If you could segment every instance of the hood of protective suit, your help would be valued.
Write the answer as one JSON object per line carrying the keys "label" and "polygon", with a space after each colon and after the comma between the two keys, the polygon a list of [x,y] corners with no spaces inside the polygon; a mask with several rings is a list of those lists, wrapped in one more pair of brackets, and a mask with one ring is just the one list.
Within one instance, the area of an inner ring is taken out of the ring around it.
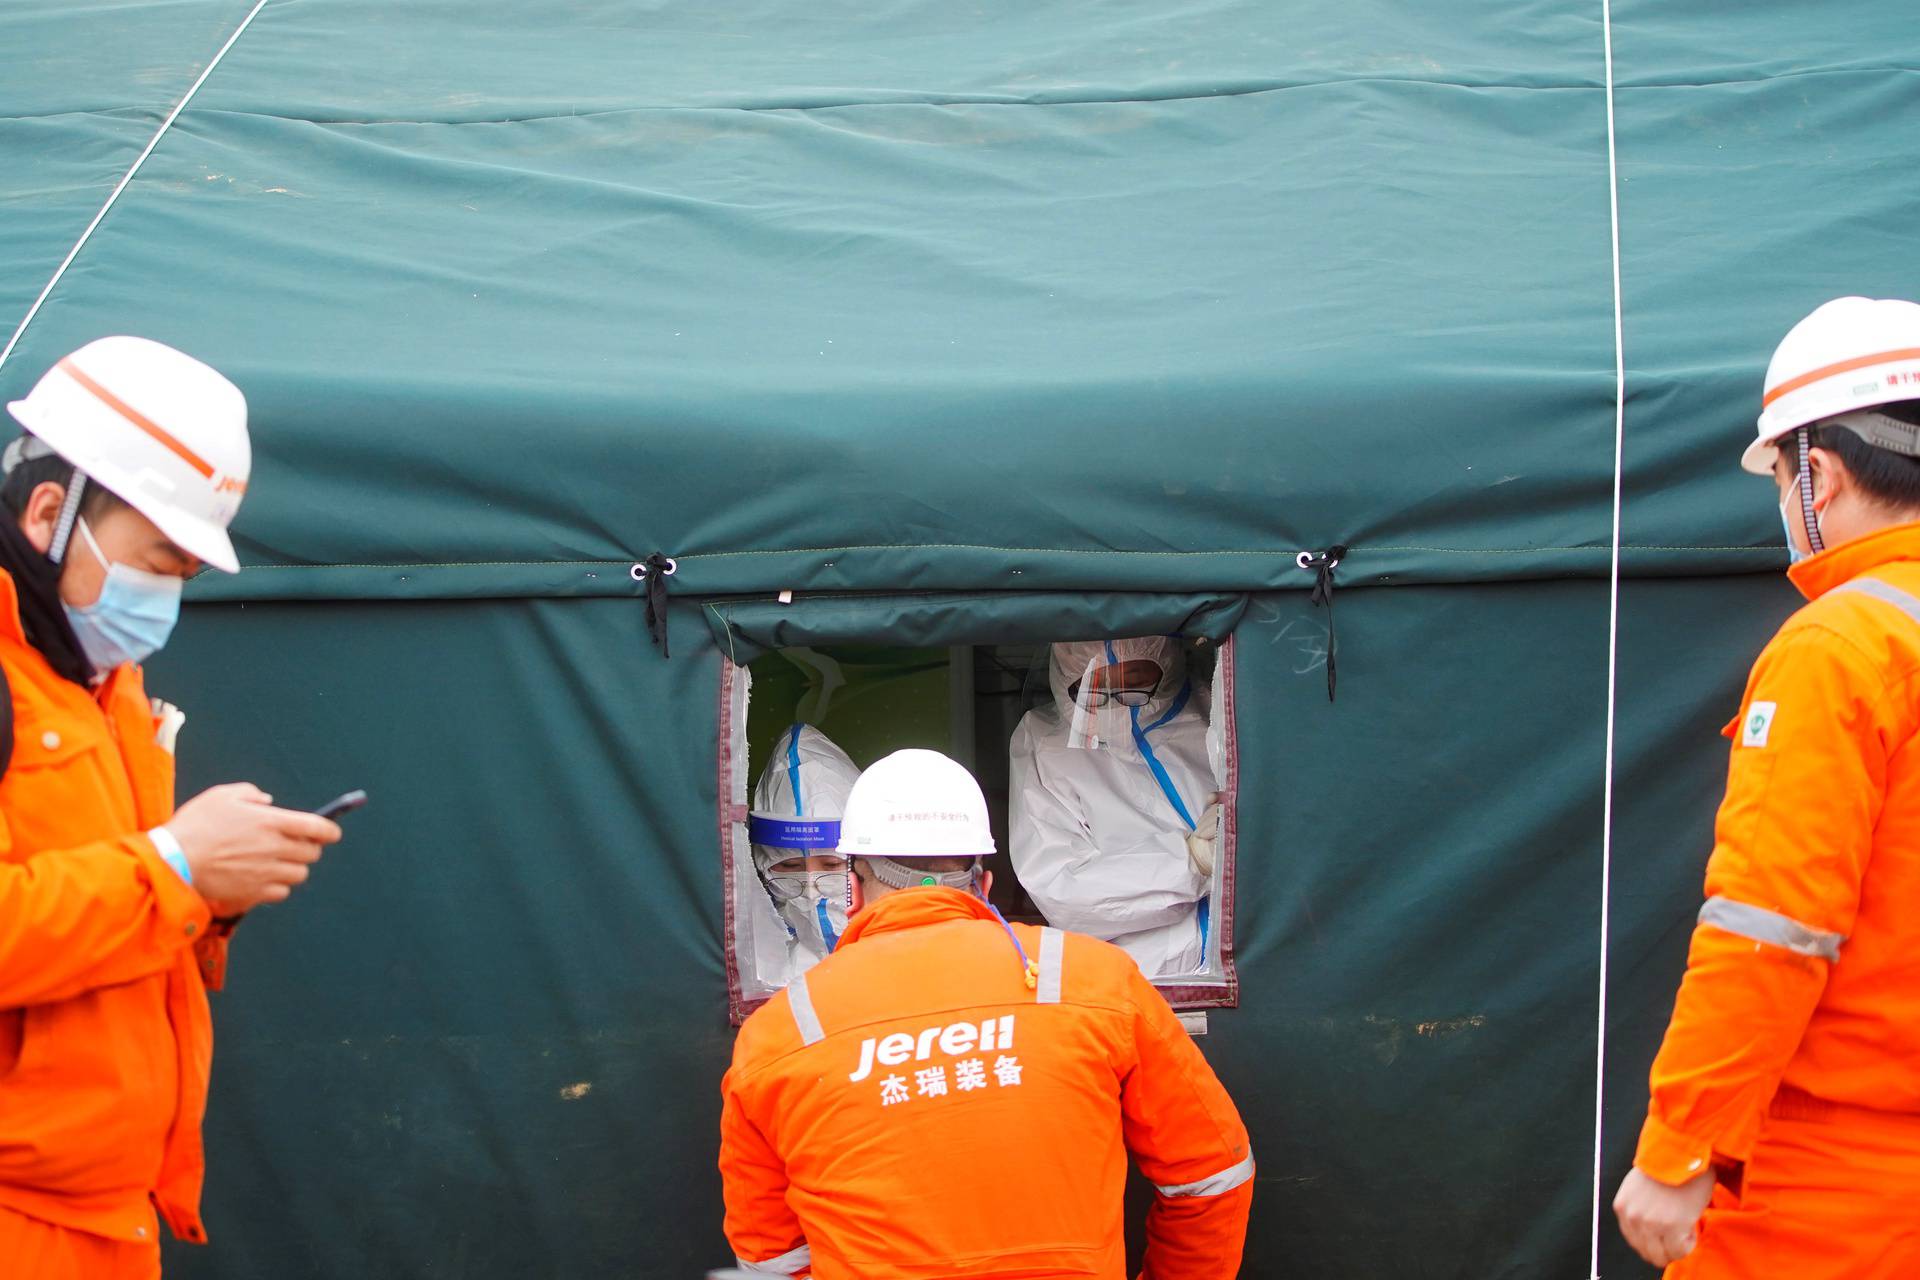
{"label": "hood of protective suit", "polygon": [[1063,725],[1080,729],[1071,741],[1083,746],[1100,746],[1132,752],[1133,709],[1110,700],[1104,707],[1078,708],[1070,691],[1079,683],[1083,692],[1091,686],[1084,683],[1093,669],[1133,661],[1151,661],[1163,671],[1151,701],[1137,709],[1141,725],[1155,724],[1175,706],[1187,681],[1184,654],[1180,641],[1166,635],[1102,641],[1059,642],[1051,645],[1049,675],[1055,710]]}
{"label": "hood of protective suit", "polygon": [[795,724],[779,737],[755,788],[749,822],[755,868],[793,941],[817,957],[829,953],[846,925],[850,885],[846,872],[773,872],[771,868],[787,859],[837,855],[838,827],[849,794],[860,771],[847,754],[816,728]]}

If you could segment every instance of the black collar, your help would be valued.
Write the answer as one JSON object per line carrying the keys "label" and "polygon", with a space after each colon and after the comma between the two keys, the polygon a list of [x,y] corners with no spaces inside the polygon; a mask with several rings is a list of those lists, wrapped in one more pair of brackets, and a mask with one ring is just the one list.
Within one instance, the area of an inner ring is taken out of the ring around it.
{"label": "black collar", "polygon": [[94,673],[72,629],[57,592],[61,570],[29,541],[13,515],[0,507],[0,567],[13,581],[22,626],[29,643],[40,652],[60,676],[84,687],[89,685]]}

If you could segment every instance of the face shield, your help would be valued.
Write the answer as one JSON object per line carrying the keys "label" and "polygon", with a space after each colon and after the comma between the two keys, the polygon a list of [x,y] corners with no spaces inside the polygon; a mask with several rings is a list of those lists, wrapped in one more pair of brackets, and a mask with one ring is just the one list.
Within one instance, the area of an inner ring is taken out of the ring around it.
{"label": "face shield", "polygon": [[1067,745],[1074,748],[1138,753],[1139,731],[1172,711],[1185,689],[1185,666],[1179,642],[1171,637],[1159,636],[1118,640],[1061,643],[1051,646],[1050,679],[1057,709],[1067,728]]}
{"label": "face shield", "polygon": [[779,738],[756,788],[747,826],[756,872],[792,941],[817,957],[830,953],[845,928],[851,895],[851,878],[837,848],[846,798],[859,771],[848,756],[816,728],[796,724]]}

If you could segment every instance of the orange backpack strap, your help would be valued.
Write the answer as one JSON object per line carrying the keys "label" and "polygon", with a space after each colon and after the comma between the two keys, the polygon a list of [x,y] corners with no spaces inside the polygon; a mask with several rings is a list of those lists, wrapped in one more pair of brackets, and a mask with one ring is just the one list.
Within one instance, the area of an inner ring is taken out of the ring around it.
{"label": "orange backpack strap", "polygon": [[14,744],[14,713],[11,698],[10,686],[4,668],[0,666],[0,778],[4,777],[10,765]]}

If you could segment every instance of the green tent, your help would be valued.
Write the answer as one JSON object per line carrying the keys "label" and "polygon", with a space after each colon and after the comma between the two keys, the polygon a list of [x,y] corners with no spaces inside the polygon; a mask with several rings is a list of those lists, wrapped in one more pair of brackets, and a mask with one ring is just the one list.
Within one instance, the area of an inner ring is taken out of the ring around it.
{"label": "green tent", "polygon": [[[0,11],[0,394],[17,397],[61,353],[114,331],[167,340],[227,371],[251,399],[257,460],[237,578],[204,581],[150,685],[189,709],[181,789],[247,776],[293,804],[363,785],[375,795],[306,892],[241,932],[224,996],[208,1133],[210,1249],[169,1253],[177,1276],[693,1276],[726,1260],[715,1168],[718,1087],[740,1003],[732,936],[745,663],[894,650],[889,679],[940,704],[925,733],[953,731],[938,672],[1064,638],[1177,631],[1220,658],[1216,714],[1231,714],[1234,838],[1217,982],[1178,996],[1209,1015],[1203,1047],[1245,1112],[1260,1159],[1248,1277],[1641,1275],[1602,1209],[1627,1162],[1697,899],[1725,744],[1746,664],[1791,605],[1770,494],[1736,469],[1766,355],[1791,322],[1832,295],[1920,295],[1908,234],[1920,205],[1920,27],[1887,0],[1696,3],[1086,0],[1079,4],[418,0],[17,0]],[[667,647],[650,637],[638,564],[667,557]],[[1346,545],[1329,610],[1300,555]],[[1324,669],[1337,613],[1338,700]]]}

